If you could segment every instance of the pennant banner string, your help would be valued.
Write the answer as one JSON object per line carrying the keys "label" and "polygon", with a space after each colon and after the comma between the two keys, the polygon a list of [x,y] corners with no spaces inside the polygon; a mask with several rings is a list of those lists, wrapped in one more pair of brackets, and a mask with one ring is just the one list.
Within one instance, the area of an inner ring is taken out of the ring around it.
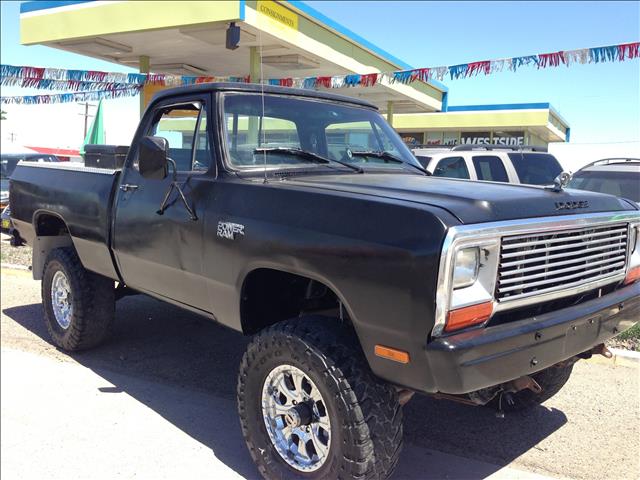
{"label": "pennant banner string", "polygon": [[[489,60],[446,66],[441,66],[397,71],[298,78],[267,79],[266,84],[309,89],[326,88],[370,87],[379,84],[409,84],[417,81],[426,82],[430,80],[461,79],[507,71],[517,72],[520,68],[533,66],[538,69],[584,64],[625,61],[640,58],[640,41],[622,44]],[[125,73],[9,65],[3,64],[0,68],[0,85],[48,90],[69,91],[85,96],[94,93],[97,98],[116,98],[138,92],[144,85],[177,86],[216,82],[250,83],[249,76],[189,76],[155,73]],[[2,103],[15,103],[17,98],[24,98],[23,103],[38,103],[66,101],[58,94],[17,97],[2,97]],[[32,100],[37,98],[50,100]]]}
{"label": "pennant banner string", "polygon": [[24,105],[45,104],[52,104],[76,102],[97,101],[101,99],[109,99],[135,96],[139,94],[142,86],[129,86],[125,88],[106,90],[101,90],[78,92],[44,95],[16,96],[4,96],[0,98],[2,104],[20,104]]}

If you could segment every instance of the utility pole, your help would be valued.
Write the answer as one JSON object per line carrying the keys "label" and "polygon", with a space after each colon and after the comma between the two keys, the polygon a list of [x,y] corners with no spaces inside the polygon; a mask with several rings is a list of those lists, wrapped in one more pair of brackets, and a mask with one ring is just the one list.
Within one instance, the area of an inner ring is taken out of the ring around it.
{"label": "utility pole", "polygon": [[86,137],[88,125],[87,126],[88,118],[88,102],[85,102],[84,124],[84,133],[83,137]]}
{"label": "utility pole", "polygon": [[83,138],[86,138],[87,133],[88,129],[88,118],[95,116],[93,115],[89,115],[89,106],[93,107],[97,106],[94,104],[90,104],[87,102],[85,102],[84,105],[84,113],[79,113],[79,115],[83,115],[84,117],[84,133]]}

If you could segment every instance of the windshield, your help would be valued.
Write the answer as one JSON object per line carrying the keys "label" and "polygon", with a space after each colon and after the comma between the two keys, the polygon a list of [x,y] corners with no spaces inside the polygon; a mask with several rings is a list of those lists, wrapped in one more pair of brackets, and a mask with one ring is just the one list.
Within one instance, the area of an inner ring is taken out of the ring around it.
{"label": "windshield", "polygon": [[567,187],[578,189],[610,194],[629,199],[635,202],[640,202],[640,173],[637,171],[582,171],[575,174]]}
{"label": "windshield", "polygon": [[514,166],[521,183],[537,185],[549,185],[554,183],[554,179],[562,172],[562,168],[557,159],[552,154],[536,153],[519,153],[508,153],[509,158]]}
{"label": "windshield", "polygon": [[[263,96],[256,94],[227,94],[224,98],[224,123],[229,161],[232,167],[245,170],[263,169],[265,162],[269,169],[321,166],[347,170],[338,163],[320,163],[305,155],[293,155],[291,149],[302,150],[326,159],[339,161],[362,168],[378,168],[412,171],[394,158],[421,167],[397,134],[375,110],[326,101],[268,94],[264,96],[264,116],[263,111]],[[378,154],[382,152],[388,152],[392,157]]]}

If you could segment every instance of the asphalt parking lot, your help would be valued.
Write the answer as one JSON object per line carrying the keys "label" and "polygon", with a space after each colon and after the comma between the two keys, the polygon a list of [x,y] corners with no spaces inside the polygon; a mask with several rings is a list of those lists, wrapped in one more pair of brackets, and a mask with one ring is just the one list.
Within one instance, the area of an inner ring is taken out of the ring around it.
{"label": "asphalt parking lot", "polygon": [[[257,478],[257,473],[245,449],[235,411],[235,389],[237,366],[247,342],[242,336],[198,317],[144,296],[127,297],[118,303],[115,334],[109,343],[93,351],[68,356],[50,345],[41,317],[39,282],[31,280],[29,273],[3,269],[1,278],[2,402],[2,478]],[[406,448],[396,478],[532,478],[625,479],[640,478],[640,399],[638,363],[608,363],[603,360],[580,362],[564,390],[545,404],[526,414],[511,414],[500,420],[491,410],[417,396],[405,407]]]}

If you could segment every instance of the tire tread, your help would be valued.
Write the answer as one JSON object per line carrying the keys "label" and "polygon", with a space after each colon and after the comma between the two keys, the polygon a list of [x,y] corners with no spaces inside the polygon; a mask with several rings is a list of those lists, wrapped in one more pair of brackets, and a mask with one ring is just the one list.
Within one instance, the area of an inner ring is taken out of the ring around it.
{"label": "tire tread", "polygon": [[238,381],[238,405],[244,435],[251,454],[263,476],[269,478],[269,470],[261,462],[262,457],[258,455],[245,427],[247,416],[244,394],[251,365],[269,349],[286,346],[290,348],[292,342],[302,342],[305,346],[305,355],[316,355],[326,368],[321,372],[327,382],[335,382],[337,389],[336,399],[341,399],[345,408],[342,413],[344,429],[350,447],[342,450],[343,458],[339,478],[352,479],[387,479],[396,468],[402,447],[402,408],[399,404],[396,389],[375,377],[369,368],[353,330],[334,319],[323,317],[306,317],[278,323],[260,332],[249,345],[241,363]]}
{"label": "tire tread", "polygon": [[[45,263],[43,279],[41,285],[44,314],[48,331],[55,343],[64,350],[75,351],[90,349],[103,342],[111,333],[115,312],[115,292],[112,280],[89,271],[83,267],[74,249],[70,248],[59,248],[51,251]],[[61,264],[71,285],[73,296],[73,317],[67,334],[61,335],[55,330],[56,320],[52,313],[47,306],[50,300],[49,282],[45,281],[47,272],[54,262]]]}

